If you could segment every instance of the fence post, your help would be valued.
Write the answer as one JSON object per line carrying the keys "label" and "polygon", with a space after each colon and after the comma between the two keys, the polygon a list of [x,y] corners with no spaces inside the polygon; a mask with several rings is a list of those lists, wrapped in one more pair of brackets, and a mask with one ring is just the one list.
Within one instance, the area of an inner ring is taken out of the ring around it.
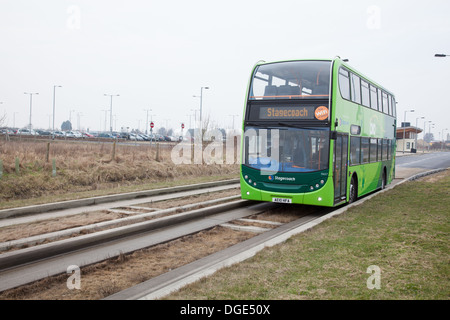
{"label": "fence post", "polygon": [[46,157],[46,161],[48,164],[49,160],[49,156],[50,146],[50,142],[47,142]]}
{"label": "fence post", "polygon": [[154,159],[158,162],[160,162],[160,145],[158,142],[156,145],[157,149],[156,147],[156,159]]}
{"label": "fence post", "polygon": [[52,176],[55,177],[56,175],[56,163],[55,159],[52,159]]}
{"label": "fence post", "polygon": [[3,163],[1,159],[0,161],[0,180],[2,178],[3,172]]}
{"label": "fence post", "polygon": [[115,160],[116,148],[116,141],[114,141],[113,144],[112,154],[112,158],[113,162]]}

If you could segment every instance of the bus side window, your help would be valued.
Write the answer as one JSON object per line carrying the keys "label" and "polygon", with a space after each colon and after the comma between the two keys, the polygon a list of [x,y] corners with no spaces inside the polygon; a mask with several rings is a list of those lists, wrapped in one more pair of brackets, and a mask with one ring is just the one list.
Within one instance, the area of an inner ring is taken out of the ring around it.
{"label": "bus side window", "polygon": [[392,116],[392,100],[390,95],[389,94],[388,99],[389,111],[389,115]]}
{"label": "bus side window", "polygon": [[389,109],[388,101],[388,97],[386,93],[384,92],[382,92],[383,108],[383,112],[386,114],[390,114]]}
{"label": "bus side window", "polygon": [[379,88],[378,90],[378,111],[383,112],[382,96],[382,92]]}
{"label": "bus side window", "polygon": [[339,85],[340,91],[342,98],[349,100],[350,98],[350,89],[349,72],[343,68],[340,68],[339,71]]}
{"label": "bus side window", "polygon": [[350,158],[350,165],[356,165],[360,163],[360,147],[361,139],[360,137],[352,136],[351,135],[350,145],[351,143]]}
{"label": "bus side window", "polygon": [[378,110],[378,105],[377,92],[377,88],[375,86],[371,85],[370,86],[370,92],[371,108],[375,110]]}
{"label": "bus side window", "polygon": [[376,161],[381,161],[382,159],[382,139],[378,139],[378,153],[377,158],[378,160]]}
{"label": "bus side window", "polygon": [[390,160],[391,158],[391,151],[392,153],[391,146],[391,140],[387,140],[387,160]]}
{"label": "bus side window", "polygon": [[366,81],[362,80],[361,82],[362,94],[362,104],[367,107],[370,107],[370,98],[369,85]]}
{"label": "bus side window", "polygon": [[351,73],[351,87],[352,101],[356,103],[361,104],[361,85],[359,76],[355,75],[356,74]]}
{"label": "bus side window", "polygon": [[368,163],[369,161],[369,149],[370,143],[369,138],[361,138],[361,163]]}
{"label": "bus side window", "polygon": [[396,98],[392,97],[392,104],[393,116],[396,117],[396,104],[395,99]]}
{"label": "bus side window", "polygon": [[382,160],[386,160],[388,159],[387,156],[387,141],[388,140],[384,139],[382,141]]}

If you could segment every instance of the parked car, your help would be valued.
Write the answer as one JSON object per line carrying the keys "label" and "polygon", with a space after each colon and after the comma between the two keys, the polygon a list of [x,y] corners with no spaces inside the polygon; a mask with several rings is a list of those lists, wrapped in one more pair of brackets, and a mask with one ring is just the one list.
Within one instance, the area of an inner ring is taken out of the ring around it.
{"label": "parked car", "polygon": [[0,133],[5,134],[14,134],[14,131],[10,129],[4,128],[6,129],[2,129],[1,128]]}
{"label": "parked car", "polygon": [[139,134],[143,139],[145,141],[150,141],[150,136],[149,136],[145,134]]}
{"label": "parked car", "polygon": [[84,137],[83,134],[78,131],[72,131],[72,132],[76,138],[83,138]]}
{"label": "parked car", "polygon": [[130,140],[140,141],[144,141],[144,139],[139,135],[134,133],[130,133]]}
{"label": "parked car", "polygon": [[95,136],[89,133],[84,132],[83,134],[82,132],[83,137],[89,138],[93,138]]}
{"label": "parked car", "polygon": [[64,132],[60,131],[55,131],[54,130],[53,135],[57,136],[62,137],[65,135]]}
{"label": "parked car", "polygon": [[23,135],[36,135],[36,132],[33,130],[32,130],[26,128],[22,128],[24,129],[19,129],[16,134]]}
{"label": "parked car", "polygon": [[51,132],[43,130],[36,130],[36,131],[38,135],[42,135],[46,136],[51,135]]}
{"label": "parked car", "polygon": [[98,136],[100,138],[115,138],[109,133],[99,133]]}

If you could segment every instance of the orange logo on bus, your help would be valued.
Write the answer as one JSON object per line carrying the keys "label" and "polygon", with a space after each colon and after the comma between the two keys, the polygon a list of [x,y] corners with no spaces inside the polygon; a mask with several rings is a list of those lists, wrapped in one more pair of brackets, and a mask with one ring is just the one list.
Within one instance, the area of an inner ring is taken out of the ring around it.
{"label": "orange logo on bus", "polygon": [[328,118],[328,108],[324,106],[319,106],[315,111],[315,115],[316,119],[320,120],[324,120]]}

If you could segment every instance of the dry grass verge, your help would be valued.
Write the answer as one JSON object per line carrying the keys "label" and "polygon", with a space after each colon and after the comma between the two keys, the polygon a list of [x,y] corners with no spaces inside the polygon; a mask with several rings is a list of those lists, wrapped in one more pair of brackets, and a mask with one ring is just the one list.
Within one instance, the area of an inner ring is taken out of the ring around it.
{"label": "dry grass verge", "polygon": [[[109,143],[90,143],[57,141],[50,143],[49,162],[46,161],[47,147],[47,141],[0,141],[0,159],[3,163],[3,176],[0,180],[0,208],[8,208],[15,201],[26,199],[34,199],[74,193],[98,195],[100,190],[111,190],[115,193],[132,190],[135,185],[159,185],[167,183],[198,179],[204,177],[226,176],[237,178],[239,170],[238,164],[190,165],[192,164],[175,165],[170,158],[171,146],[161,146],[159,154],[159,161],[156,161],[156,147],[147,144],[133,145],[116,145],[114,158],[112,158],[113,145]],[[54,158],[56,165],[56,176],[52,177],[52,162]],[[16,159],[18,159],[18,168],[19,173],[16,172]]]}

